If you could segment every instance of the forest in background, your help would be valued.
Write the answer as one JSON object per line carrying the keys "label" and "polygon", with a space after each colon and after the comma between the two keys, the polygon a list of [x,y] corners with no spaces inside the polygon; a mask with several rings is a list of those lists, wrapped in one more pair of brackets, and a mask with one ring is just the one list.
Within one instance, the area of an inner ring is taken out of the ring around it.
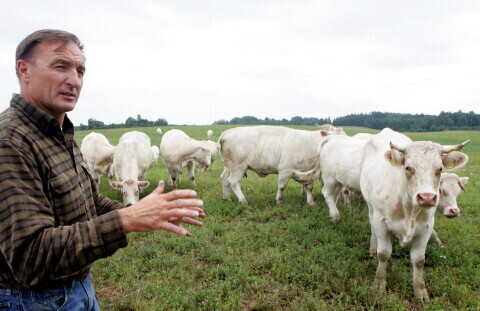
{"label": "forest in background", "polygon": [[[457,112],[442,112],[438,115],[412,114],[407,114],[383,112],[372,112],[364,114],[352,114],[336,118],[332,120],[330,117],[323,118],[295,116],[288,120],[284,118],[280,119],[266,118],[262,119],[252,116],[235,117],[229,121],[223,120],[214,121],[212,125],[291,125],[317,126],[327,124],[332,124],[336,126],[355,126],[371,128],[380,130],[387,127],[397,131],[406,132],[432,132],[448,130],[480,130],[480,115],[471,111],[467,113],[460,110]],[[76,129],[83,130],[142,127],[161,126],[165,126],[169,125],[166,119],[160,118],[155,121],[150,121],[141,117],[141,115],[137,115],[137,118],[130,117],[123,123],[113,124],[106,124],[101,121],[93,119],[89,119],[87,125],[82,124]]]}

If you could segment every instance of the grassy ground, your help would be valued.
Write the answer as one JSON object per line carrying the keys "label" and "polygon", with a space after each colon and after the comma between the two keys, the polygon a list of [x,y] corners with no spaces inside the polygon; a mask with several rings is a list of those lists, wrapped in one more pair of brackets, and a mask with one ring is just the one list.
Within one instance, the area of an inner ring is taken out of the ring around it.
{"label": "grassy ground", "polygon": [[[470,156],[470,163],[456,174],[470,177],[466,193],[462,193],[458,199],[463,214],[457,219],[449,219],[437,214],[435,228],[447,247],[441,249],[431,240],[426,252],[425,279],[432,300],[424,304],[416,302],[413,295],[409,248],[402,249],[394,239],[394,249],[389,263],[387,293],[384,297],[376,298],[371,288],[377,264],[368,254],[370,227],[365,203],[359,200],[350,208],[340,206],[341,222],[333,225],[328,218],[328,210],[317,183],[313,191],[318,207],[309,207],[300,193],[301,186],[292,180],[285,191],[284,204],[280,206],[275,205],[276,175],[261,179],[252,172],[242,182],[242,188],[249,205],[239,205],[232,192],[233,202],[222,202],[220,176],[224,165],[218,156],[212,171],[196,172],[198,196],[204,200],[207,215],[202,228],[190,228],[193,238],[178,237],[166,232],[136,233],[129,235],[129,246],[110,257],[96,262],[93,271],[97,295],[103,310],[381,310],[480,310],[480,221],[479,212],[480,133],[471,130],[432,133],[405,133],[415,140],[431,140],[445,144],[457,144],[469,138],[472,142],[462,150]],[[214,130],[214,141],[227,126],[187,126],[178,127],[194,138],[205,140],[207,128]],[[164,165],[161,160],[148,171],[147,178],[153,185],[167,177]],[[105,196],[121,201],[120,191],[109,190],[107,180],[103,177],[100,189]],[[98,130],[106,135],[112,144],[117,144],[119,137],[128,129]],[[156,128],[136,129],[148,133],[154,144],[159,144],[161,136],[156,133]],[[349,135],[359,132],[377,132],[372,130],[351,127],[345,129]],[[191,188],[185,172],[179,188]],[[76,137],[79,142],[89,132],[78,132]],[[152,184],[144,194],[154,190]],[[162,127],[164,132],[170,128]]]}

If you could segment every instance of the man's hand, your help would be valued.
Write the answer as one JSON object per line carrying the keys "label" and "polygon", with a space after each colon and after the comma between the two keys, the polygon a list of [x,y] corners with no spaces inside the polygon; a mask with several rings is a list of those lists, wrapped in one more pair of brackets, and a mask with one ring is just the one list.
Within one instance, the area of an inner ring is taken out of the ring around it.
{"label": "man's hand", "polygon": [[204,201],[197,199],[192,199],[196,196],[196,192],[192,190],[175,190],[168,193],[163,193],[164,189],[164,182],[162,179],[155,190],[134,205],[120,209],[119,212],[126,233],[135,232],[147,232],[162,229],[183,236],[191,236],[193,235],[180,224],[185,223],[197,226],[201,226],[202,222],[192,219],[195,217],[205,218],[206,216],[202,208]]}

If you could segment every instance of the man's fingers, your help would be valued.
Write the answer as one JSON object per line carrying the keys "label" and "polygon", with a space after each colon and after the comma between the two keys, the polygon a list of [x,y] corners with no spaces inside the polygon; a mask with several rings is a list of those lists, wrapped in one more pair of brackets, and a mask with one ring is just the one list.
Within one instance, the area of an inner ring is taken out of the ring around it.
{"label": "man's fingers", "polygon": [[153,192],[154,192],[158,194],[162,194],[164,190],[164,181],[162,180],[160,180],[156,188],[155,188]]}
{"label": "man's fingers", "polygon": [[181,226],[170,223],[169,222],[165,222],[162,226],[162,229],[173,233],[182,236],[186,236],[191,237],[192,235],[190,232]]}
{"label": "man's fingers", "polygon": [[193,225],[198,226],[202,226],[203,224],[203,223],[194,219],[187,217],[185,217],[181,219],[181,222],[184,223]]}
{"label": "man's fingers", "polygon": [[176,199],[178,200],[171,201],[167,203],[165,203],[165,205],[167,209],[180,208],[201,208],[203,205],[203,201],[198,199]]}
{"label": "man's fingers", "polygon": [[174,223],[175,222],[178,221],[178,218],[188,217],[192,218],[196,218],[201,216],[200,215],[203,211],[196,209],[192,209],[177,208],[166,211],[164,217],[170,220],[172,219]]}
{"label": "man's fingers", "polygon": [[198,194],[193,190],[188,189],[184,189],[182,190],[174,190],[170,192],[164,194],[164,199],[167,201],[171,201],[182,198],[192,198],[196,196]]}

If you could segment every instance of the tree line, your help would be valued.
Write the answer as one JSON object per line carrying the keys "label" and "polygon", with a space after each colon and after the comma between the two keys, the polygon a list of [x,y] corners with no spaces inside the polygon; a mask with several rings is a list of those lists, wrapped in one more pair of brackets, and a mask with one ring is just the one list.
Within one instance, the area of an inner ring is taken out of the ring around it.
{"label": "tree line", "polygon": [[480,130],[480,114],[477,114],[472,111],[467,113],[460,111],[456,112],[441,112],[438,116],[434,115],[389,113],[383,112],[373,112],[366,114],[352,114],[334,119],[332,124],[336,126],[357,126],[370,128],[379,130],[388,127],[397,131],[408,132],[430,132],[448,130]]}
{"label": "tree line", "polygon": [[408,114],[381,112],[373,112],[366,114],[352,114],[331,120],[330,118],[305,118],[297,116],[289,120],[283,119],[279,120],[267,118],[262,120],[252,116],[236,117],[229,121],[223,120],[215,121],[212,125],[235,125],[239,124],[248,125],[299,125],[316,126],[326,124],[332,124],[336,126],[355,126],[371,128],[380,130],[387,127],[397,131],[410,132],[424,132],[450,130],[480,130],[480,115],[472,111],[467,113],[460,111],[456,112],[441,112],[438,116],[434,115],[416,114]]}
{"label": "tree line", "polygon": [[78,128],[80,130],[107,129],[118,128],[148,127],[159,126],[169,126],[168,122],[164,119],[160,118],[155,121],[150,121],[141,117],[141,115],[137,115],[136,119],[132,117],[127,118],[124,123],[116,123],[106,124],[102,121],[97,120],[92,118],[88,119],[88,123],[86,125],[82,123]]}
{"label": "tree line", "polygon": [[[442,112],[438,115],[412,114],[408,114],[381,112],[373,112],[366,114],[352,114],[332,119],[328,118],[304,117],[296,116],[288,120],[284,118],[280,119],[266,118],[262,119],[251,116],[235,117],[229,121],[221,119],[212,123],[215,125],[293,125],[316,126],[326,124],[332,124],[336,126],[355,126],[371,128],[380,130],[387,127],[391,128],[397,131],[408,132],[419,132],[451,130],[480,130],[480,115],[471,111],[467,113],[460,110],[457,112]],[[88,120],[88,124],[80,124],[79,130],[143,127],[164,126],[169,126],[167,120],[160,118],[155,121],[150,121],[141,117],[141,115],[137,115],[137,118],[130,117],[126,119],[125,123],[116,123],[106,124],[103,122],[92,118]]]}
{"label": "tree line", "polygon": [[297,125],[314,126],[326,124],[331,124],[331,120],[329,117],[325,118],[304,117],[296,116],[290,119],[291,120],[283,119],[279,120],[271,118],[259,119],[255,117],[251,116],[246,116],[242,117],[236,117],[228,121],[224,120],[214,121],[213,125],[266,125]]}

